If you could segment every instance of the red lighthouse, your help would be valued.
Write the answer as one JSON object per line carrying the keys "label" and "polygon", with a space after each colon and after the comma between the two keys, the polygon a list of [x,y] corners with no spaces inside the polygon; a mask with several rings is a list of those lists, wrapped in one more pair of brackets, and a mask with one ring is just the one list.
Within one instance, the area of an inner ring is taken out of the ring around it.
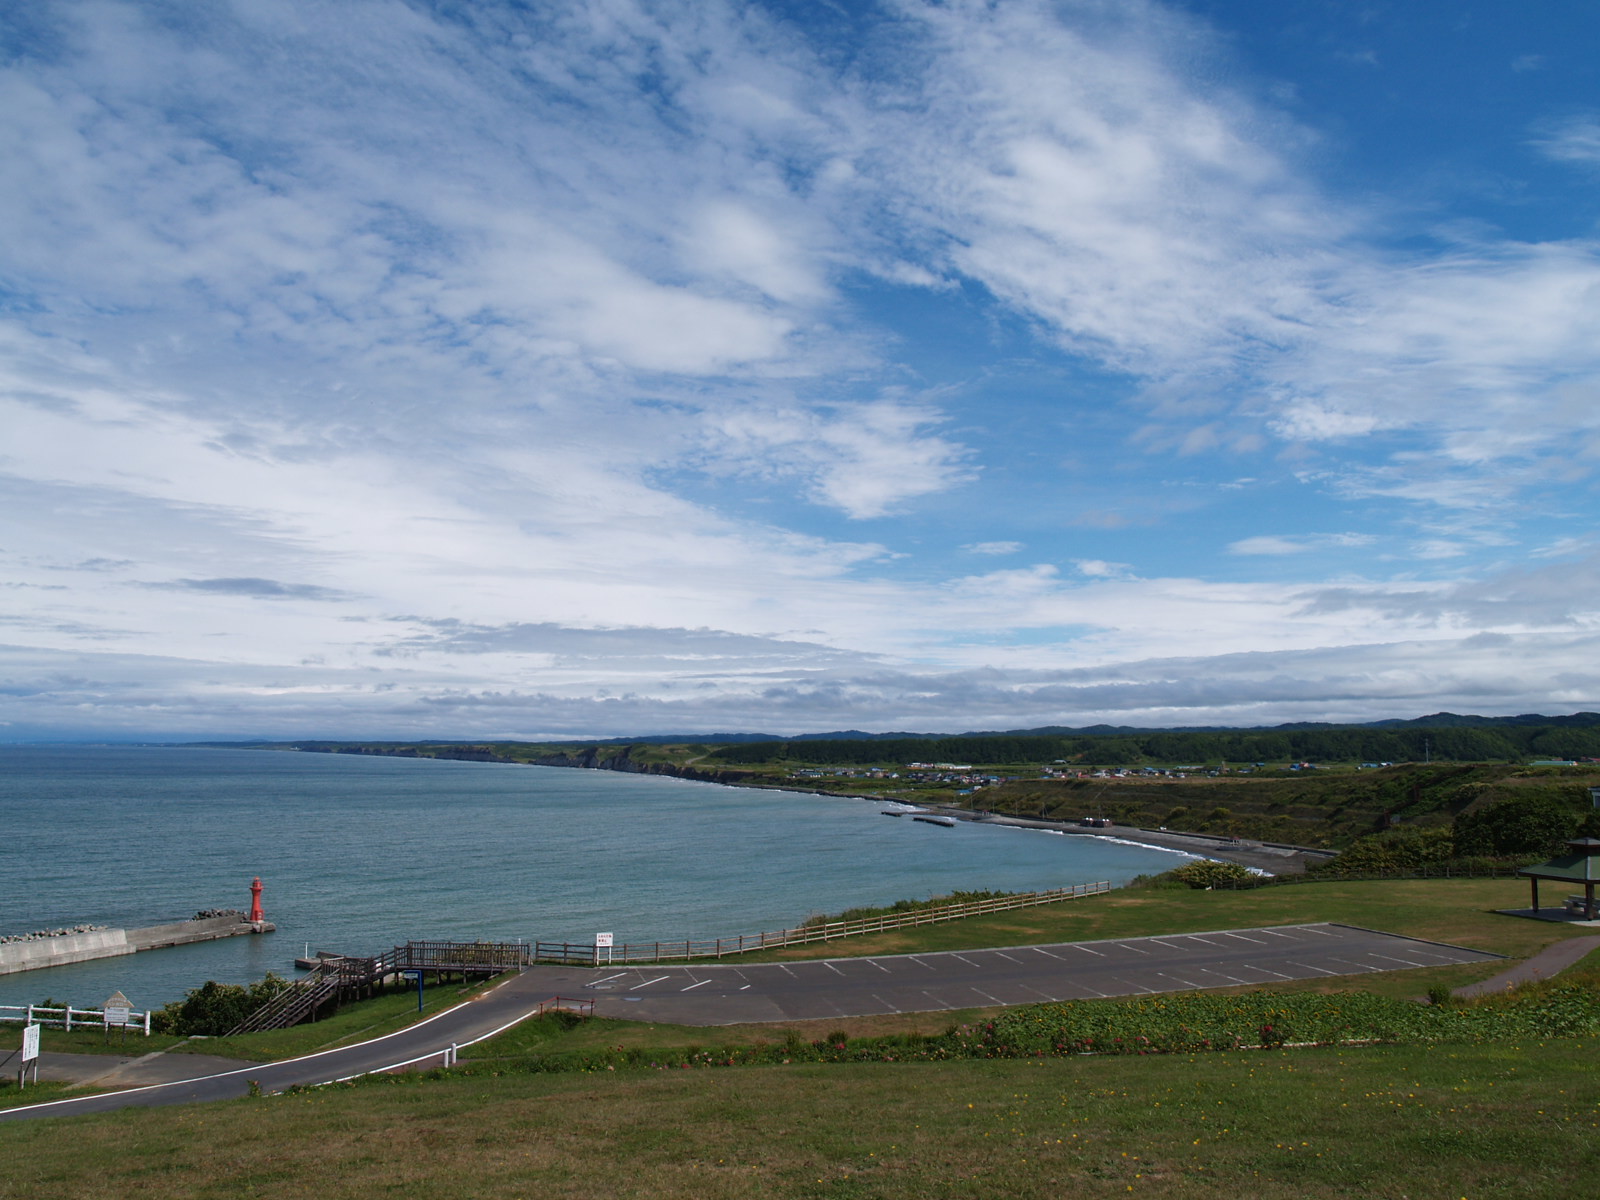
{"label": "red lighthouse", "polygon": [[260,878],[256,877],[253,881],[250,888],[252,899],[248,919],[252,923],[261,923],[264,919],[261,903],[261,895],[263,888]]}

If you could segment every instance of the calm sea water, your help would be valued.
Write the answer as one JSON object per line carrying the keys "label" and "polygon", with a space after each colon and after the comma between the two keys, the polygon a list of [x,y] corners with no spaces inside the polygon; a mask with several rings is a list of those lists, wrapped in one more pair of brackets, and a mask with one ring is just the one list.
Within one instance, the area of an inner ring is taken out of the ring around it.
{"label": "calm sea water", "polygon": [[596,771],[272,751],[106,747],[0,747],[0,934],[76,923],[139,926],[186,918],[204,907],[248,908],[251,877],[263,878],[265,912],[279,932],[0,977],[0,1004],[28,1003],[48,996],[91,1007],[120,989],[139,1007],[160,1005],[209,979],[243,983],[272,970],[287,974],[305,948],[372,954],[409,938],[590,941],[598,931],[613,931],[618,942],[731,935],[787,927],[812,914],[972,888],[1030,890],[1169,869],[1172,853],[1098,839],[965,824],[949,829],[881,817],[876,803]]}

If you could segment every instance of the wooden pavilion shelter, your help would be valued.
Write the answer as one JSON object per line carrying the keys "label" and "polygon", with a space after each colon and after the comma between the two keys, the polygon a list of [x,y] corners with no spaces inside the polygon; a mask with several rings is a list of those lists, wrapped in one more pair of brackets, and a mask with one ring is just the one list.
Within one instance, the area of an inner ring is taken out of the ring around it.
{"label": "wooden pavilion shelter", "polygon": [[1544,863],[1518,869],[1517,874],[1530,880],[1532,892],[1532,908],[1535,915],[1540,911],[1539,884],[1541,879],[1567,884],[1571,888],[1581,885],[1583,889],[1583,917],[1587,920],[1595,920],[1600,917],[1596,902],[1596,885],[1600,883],[1600,839],[1585,837],[1567,842],[1567,852]]}

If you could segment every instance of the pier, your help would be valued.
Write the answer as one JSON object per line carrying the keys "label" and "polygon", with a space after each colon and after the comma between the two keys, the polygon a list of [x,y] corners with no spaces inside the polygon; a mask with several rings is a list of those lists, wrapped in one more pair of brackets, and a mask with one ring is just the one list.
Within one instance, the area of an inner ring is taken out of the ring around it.
{"label": "pier", "polygon": [[126,955],[148,950],[230,937],[275,932],[276,926],[263,918],[260,902],[261,883],[258,877],[251,886],[252,904],[249,914],[234,911],[135,929],[105,928],[0,942],[0,975]]}

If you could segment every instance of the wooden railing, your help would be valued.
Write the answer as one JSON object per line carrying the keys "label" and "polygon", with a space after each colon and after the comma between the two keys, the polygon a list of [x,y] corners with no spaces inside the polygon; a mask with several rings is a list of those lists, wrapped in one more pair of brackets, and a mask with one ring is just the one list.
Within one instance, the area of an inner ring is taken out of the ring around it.
{"label": "wooden railing", "polygon": [[832,940],[1097,895],[1109,891],[1112,885],[1104,881],[1055,889],[932,906],[847,921],[821,922],[784,930],[704,940],[659,941],[603,947],[591,943],[412,941],[374,958],[352,957],[326,959],[251,1015],[229,1035],[285,1027],[305,1018],[329,1001],[380,982],[402,971],[435,972],[488,975],[520,969],[539,963],[590,966],[722,958],[768,949]]}
{"label": "wooden railing", "polygon": [[1108,892],[1112,885],[1103,881],[1029,893],[1020,893],[981,900],[947,904],[853,920],[803,925],[792,929],[696,941],[692,939],[623,944],[607,948],[586,944],[535,942],[527,946],[533,962],[575,965],[603,965],[722,958],[764,950],[862,935],[1063,901]]}
{"label": "wooden railing", "polygon": [[[93,1027],[107,1028],[104,1010],[82,1009],[70,1006],[54,1007],[39,1005],[0,1006],[0,1022],[18,1022],[27,1025],[58,1026],[68,1031],[74,1028]],[[133,1028],[148,1037],[150,1033],[150,1011],[130,1012],[127,1028]]]}

